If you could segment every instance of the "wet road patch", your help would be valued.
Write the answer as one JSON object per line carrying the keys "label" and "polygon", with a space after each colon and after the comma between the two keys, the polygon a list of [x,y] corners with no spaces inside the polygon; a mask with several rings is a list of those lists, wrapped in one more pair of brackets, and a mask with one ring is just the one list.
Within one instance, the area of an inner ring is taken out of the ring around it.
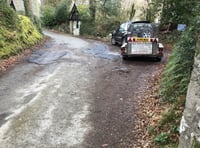
{"label": "wet road patch", "polygon": [[120,55],[119,54],[114,52],[110,52],[107,46],[102,44],[96,44],[95,46],[87,49],[86,50],[85,52],[101,58],[112,60],[116,60],[120,58]]}
{"label": "wet road patch", "polygon": [[48,51],[40,50],[35,52],[28,58],[28,62],[33,63],[40,65],[43,65],[55,63],[55,62],[67,54],[67,51]]}
{"label": "wet road patch", "polygon": [[12,114],[11,112],[7,112],[5,113],[1,113],[0,116],[0,127],[7,121],[6,118]]}

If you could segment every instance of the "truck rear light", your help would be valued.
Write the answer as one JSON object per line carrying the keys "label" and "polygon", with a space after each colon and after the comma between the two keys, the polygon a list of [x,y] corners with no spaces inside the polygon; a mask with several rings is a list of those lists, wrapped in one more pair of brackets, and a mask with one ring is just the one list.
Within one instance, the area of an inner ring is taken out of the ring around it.
{"label": "truck rear light", "polygon": [[160,39],[156,38],[156,42],[160,41],[158,40]]}
{"label": "truck rear light", "polygon": [[121,47],[121,53],[122,55],[125,54],[125,47]]}
{"label": "truck rear light", "polygon": [[158,42],[158,38],[151,38],[150,41],[153,42]]}
{"label": "truck rear light", "polygon": [[162,54],[163,52],[163,48],[159,48],[159,53]]}
{"label": "truck rear light", "polygon": [[128,37],[128,42],[132,42],[132,38],[130,37]]}

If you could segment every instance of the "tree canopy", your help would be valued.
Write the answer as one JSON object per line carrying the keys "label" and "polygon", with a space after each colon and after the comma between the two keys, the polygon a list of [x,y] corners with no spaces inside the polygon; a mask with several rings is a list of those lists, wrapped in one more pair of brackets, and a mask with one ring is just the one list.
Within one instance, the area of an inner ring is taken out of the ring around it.
{"label": "tree canopy", "polygon": [[198,6],[199,1],[197,0],[160,0],[152,0],[153,15],[154,15],[159,12],[161,12],[161,23],[164,24],[171,23],[176,24],[183,23],[188,25],[190,23],[190,19],[194,17],[199,9],[197,8]]}

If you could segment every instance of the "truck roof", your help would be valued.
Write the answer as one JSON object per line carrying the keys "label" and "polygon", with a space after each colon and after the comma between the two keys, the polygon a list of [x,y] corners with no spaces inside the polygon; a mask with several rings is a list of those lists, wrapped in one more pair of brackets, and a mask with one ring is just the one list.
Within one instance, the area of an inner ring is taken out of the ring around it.
{"label": "truck roof", "polygon": [[150,21],[133,21],[132,24],[137,23],[150,23]]}

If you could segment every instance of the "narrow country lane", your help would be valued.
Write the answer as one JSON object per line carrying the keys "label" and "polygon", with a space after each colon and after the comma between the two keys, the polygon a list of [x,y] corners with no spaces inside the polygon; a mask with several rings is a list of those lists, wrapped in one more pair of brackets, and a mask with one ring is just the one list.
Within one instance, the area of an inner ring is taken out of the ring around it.
{"label": "narrow country lane", "polygon": [[137,95],[143,93],[146,87],[147,81],[156,71],[162,63],[158,63],[151,60],[138,60],[122,61],[119,52],[119,47],[110,45],[97,41],[77,38],[62,34],[55,33],[48,31],[44,31],[44,34],[52,38],[45,43],[43,47],[33,52],[27,60],[15,66],[0,77],[0,148],[65,148],[72,147],[76,148],[99,147],[126,147],[134,144],[134,135],[131,135],[135,119],[135,112],[137,108]]}

